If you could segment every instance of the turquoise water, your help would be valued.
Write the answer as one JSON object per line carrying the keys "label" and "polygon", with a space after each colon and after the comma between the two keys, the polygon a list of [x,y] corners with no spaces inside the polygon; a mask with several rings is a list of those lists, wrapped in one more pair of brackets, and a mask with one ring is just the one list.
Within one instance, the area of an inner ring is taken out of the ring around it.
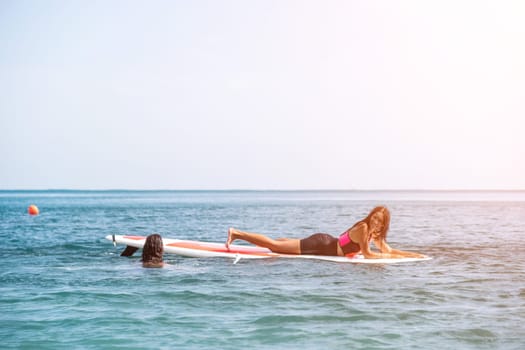
{"label": "turquoise water", "polygon": [[[157,191],[0,191],[0,237],[3,241],[0,257],[0,334],[1,348],[78,349],[120,348],[143,349],[239,349],[244,348],[267,349],[524,349],[525,339],[525,192],[358,192]],[[170,237],[224,242],[228,226],[265,233],[275,236],[302,237],[315,232],[340,233],[377,204],[387,204],[393,213],[389,241],[392,246],[422,252],[435,257],[431,261],[393,265],[340,264],[320,261],[273,260],[241,261],[235,265],[228,259],[202,259],[167,256],[169,267],[164,269],[142,269],[138,257],[122,258],[105,236],[112,233],[148,234],[154,231]],[[39,206],[42,215],[31,217],[25,212],[31,202]]]}

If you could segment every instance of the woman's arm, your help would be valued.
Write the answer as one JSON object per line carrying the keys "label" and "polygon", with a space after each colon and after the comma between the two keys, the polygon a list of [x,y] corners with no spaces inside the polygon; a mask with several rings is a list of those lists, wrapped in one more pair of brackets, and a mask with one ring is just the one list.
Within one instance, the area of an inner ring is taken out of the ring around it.
{"label": "woman's arm", "polygon": [[406,257],[415,258],[422,258],[426,257],[425,255],[413,252],[404,251],[400,250],[394,249],[388,245],[384,239],[380,238],[381,239],[376,239],[375,238],[374,243],[378,249],[380,249],[382,253],[386,253],[388,254],[395,255],[402,258]]}
{"label": "woman's arm", "polygon": [[[358,242],[361,248],[361,252],[365,258],[370,259],[393,258],[403,258],[404,256],[396,253],[392,251],[390,247],[388,247],[390,250],[386,249],[381,249],[381,253],[374,252],[370,249],[368,229],[368,225],[366,223],[362,223],[357,226],[352,234],[352,239]],[[374,241],[377,247],[379,247],[376,242]]]}

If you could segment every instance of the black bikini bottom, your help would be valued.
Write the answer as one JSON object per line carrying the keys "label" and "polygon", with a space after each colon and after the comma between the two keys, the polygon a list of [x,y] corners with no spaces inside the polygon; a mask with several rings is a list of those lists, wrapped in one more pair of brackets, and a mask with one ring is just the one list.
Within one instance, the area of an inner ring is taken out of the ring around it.
{"label": "black bikini bottom", "polygon": [[333,256],[337,256],[337,247],[338,239],[328,234],[324,233],[316,233],[304,239],[300,239],[300,246],[301,254],[306,255],[318,255]]}

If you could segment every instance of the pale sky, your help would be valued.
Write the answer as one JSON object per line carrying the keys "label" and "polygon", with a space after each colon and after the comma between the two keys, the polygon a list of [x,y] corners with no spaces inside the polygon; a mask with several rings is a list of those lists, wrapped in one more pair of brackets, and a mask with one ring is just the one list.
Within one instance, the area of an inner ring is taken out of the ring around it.
{"label": "pale sky", "polygon": [[525,189],[525,2],[500,0],[372,1],[247,1],[36,1],[2,0],[0,4],[0,189]]}

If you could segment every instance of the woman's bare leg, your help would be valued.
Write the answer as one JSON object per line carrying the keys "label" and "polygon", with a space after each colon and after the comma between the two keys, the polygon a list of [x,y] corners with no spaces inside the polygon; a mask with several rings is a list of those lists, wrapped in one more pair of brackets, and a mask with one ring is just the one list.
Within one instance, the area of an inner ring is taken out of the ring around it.
{"label": "woman's bare leg", "polygon": [[285,254],[300,254],[300,239],[281,239],[275,240],[261,234],[245,232],[230,228],[228,232],[228,239],[226,243],[226,247],[229,248],[230,244],[234,241],[238,239],[243,240],[256,245],[270,249],[273,252]]}

